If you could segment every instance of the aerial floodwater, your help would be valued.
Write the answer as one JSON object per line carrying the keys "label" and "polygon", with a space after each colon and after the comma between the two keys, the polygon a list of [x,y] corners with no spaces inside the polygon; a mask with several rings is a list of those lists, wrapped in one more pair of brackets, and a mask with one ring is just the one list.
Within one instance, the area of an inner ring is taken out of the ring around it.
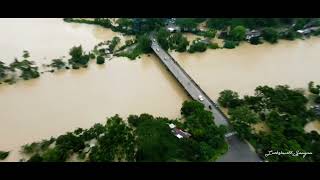
{"label": "aerial floodwater", "polygon": [[[18,152],[21,145],[58,135],[74,130],[78,127],[89,128],[95,123],[102,122],[108,117],[118,114],[122,117],[126,117],[131,114],[149,113],[155,116],[164,116],[170,118],[179,118],[182,101],[189,99],[187,95],[155,55],[144,55],[139,59],[132,61],[122,57],[116,57],[101,66],[95,65],[94,61],[87,69],[73,70],[42,74],[40,78],[27,81],[20,81],[12,85],[0,84],[0,150],[12,152],[5,161],[18,161],[22,157]],[[286,84],[294,88],[306,88],[309,81],[320,83],[319,69],[320,65],[320,38],[315,37],[305,40],[286,41],[282,40],[277,44],[273,45],[266,43],[256,46],[244,43],[235,49],[224,49],[208,50],[203,53],[182,53],[170,52],[173,57],[213,100],[217,99],[220,92],[225,89],[230,89],[238,92],[242,95],[253,94],[256,87],[260,85],[267,85],[272,86]],[[52,59],[67,56],[70,48],[81,44],[84,50],[88,51],[101,41],[111,40],[113,36],[122,36],[108,29],[93,25],[66,23],[61,19],[0,19],[0,46],[1,50],[0,61],[11,63],[15,57],[20,58],[24,49],[30,52],[30,59],[39,64],[51,61]]]}
{"label": "aerial floodwater", "polygon": [[[34,80],[22,81],[12,85],[0,84],[0,123],[0,150],[12,151],[6,161],[19,161],[18,150],[21,145],[53,136],[57,136],[68,131],[72,131],[78,127],[87,128],[98,122],[104,123],[107,117],[117,114],[124,118],[131,114],[149,113],[155,116],[163,116],[171,118],[176,118],[180,116],[181,103],[189,98],[156,58],[152,56],[142,56],[141,60],[131,61],[125,58],[114,58],[101,66],[97,66],[94,61],[87,69],[42,74],[40,78]],[[102,41],[109,40],[117,34],[109,30],[96,26],[65,23],[62,19],[0,19],[1,28],[0,33],[1,61],[8,63],[12,62],[15,57],[21,57],[23,49],[30,52],[30,59],[40,63],[51,59],[67,55],[69,50],[73,46],[81,44],[85,50],[89,50]]]}
{"label": "aerial floodwater", "polygon": [[264,85],[273,86],[286,84],[293,88],[302,88],[306,89],[310,80],[316,83],[320,83],[319,69],[320,65],[320,38],[315,37],[305,40],[298,40],[291,41],[281,40],[276,44],[265,43],[260,45],[252,45],[245,43],[234,49],[209,50],[204,53],[171,53],[172,55],[185,70],[203,89],[212,99],[216,100],[219,96],[219,92],[228,89],[234,90],[241,95],[250,95],[254,93],[254,89],[260,85]]}

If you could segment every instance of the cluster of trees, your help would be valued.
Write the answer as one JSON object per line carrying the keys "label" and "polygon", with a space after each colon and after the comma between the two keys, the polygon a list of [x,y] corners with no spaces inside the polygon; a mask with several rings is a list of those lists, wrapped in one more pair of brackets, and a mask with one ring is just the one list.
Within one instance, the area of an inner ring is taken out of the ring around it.
{"label": "cluster of trees", "polygon": [[128,44],[131,44],[129,45],[124,45],[126,46],[130,46],[134,44],[135,45],[134,48],[132,48],[126,51],[122,51],[122,52],[115,54],[118,56],[128,57],[129,59],[133,60],[135,59],[142,54],[152,53],[151,45],[151,41],[148,36],[149,35],[144,34],[139,36],[138,37],[136,41],[127,41]]}
{"label": "cluster of trees", "polygon": [[135,138],[132,132],[132,128],[128,127],[124,122],[122,118],[117,115],[108,119],[105,125],[105,129],[102,135],[97,138],[97,145],[93,147],[89,155],[89,161],[96,162],[101,162],[124,161],[134,161],[135,155]]}
{"label": "cluster of trees", "polygon": [[239,43],[239,42],[232,41],[228,40],[225,40],[224,43],[223,47],[229,49],[233,49],[240,44]]}
{"label": "cluster of trees", "polygon": [[194,40],[193,40],[188,50],[188,52],[192,53],[197,52],[203,52],[207,50],[207,48],[208,44],[204,42],[204,41],[199,38],[198,38]]}
{"label": "cluster of trees", "polygon": [[165,28],[160,28],[157,32],[155,36],[155,37],[157,41],[164,50],[168,50],[169,48],[169,41],[168,41],[170,34]]}
{"label": "cluster of trees", "polygon": [[213,29],[211,29],[209,28],[208,30],[204,31],[198,31],[200,32],[196,33],[197,35],[209,38],[214,38],[216,35],[217,31]]}
{"label": "cluster of trees", "polygon": [[[115,36],[112,40],[108,40],[108,41],[97,44],[92,51],[88,53],[84,52],[81,45],[72,47],[69,51],[70,59],[66,62],[61,58],[54,59],[48,64],[43,64],[44,67],[49,67],[53,68],[49,72],[54,72],[55,68],[57,70],[66,69],[70,69],[70,65],[74,69],[78,69],[82,67],[87,67],[90,59],[95,59],[97,54],[97,58],[96,60],[97,64],[103,64],[105,61],[105,57],[108,57],[108,55],[116,52],[118,48],[116,48],[120,41],[119,37]],[[0,60],[0,84],[4,82],[11,84],[15,83],[19,78],[25,80],[37,78],[40,76],[39,68],[35,64],[33,61],[29,61],[28,59],[30,55],[28,51],[23,51],[22,59],[21,61],[15,58],[13,62],[7,65]],[[127,41],[125,46],[130,46],[136,42],[131,41]],[[146,48],[146,45],[140,42],[140,48],[143,44]],[[105,45],[107,47],[101,47]]]}
{"label": "cluster of trees", "polygon": [[[240,41],[244,40],[246,29],[256,29],[261,30],[263,39],[268,42],[272,43],[276,43],[280,39],[293,40],[302,36],[298,33],[296,31],[305,27],[309,23],[315,20],[314,18],[212,18],[207,21],[208,27],[229,32],[228,36],[224,37],[225,40],[234,41]],[[255,37],[249,40],[251,44],[258,44],[262,43],[259,37]],[[314,32],[314,35],[318,35],[320,32]],[[312,23],[315,25],[317,23]],[[230,31],[227,29],[230,28]],[[319,22],[320,21],[314,21]]]}
{"label": "cluster of trees", "polygon": [[[28,59],[30,56],[28,51],[24,51],[23,54],[23,60],[19,61],[16,57],[13,62],[8,65],[8,66],[4,63],[0,61],[0,84],[3,82],[11,84],[14,83],[20,78],[24,80],[34,79],[39,77],[40,75],[38,68],[33,61],[29,61]],[[16,76],[19,75],[19,77]]]}
{"label": "cluster of trees", "polygon": [[109,18],[92,18],[92,21],[91,19],[79,18],[64,18],[63,20],[66,22],[83,23],[88,24],[92,24],[99,25],[106,28],[111,28],[112,26],[112,24]]}
{"label": "cluster of trees", "polygon": [[66,67],[66,63],[61,59],[53,59],[51,64],[48,66],[55,68],[59,70],[62,69]]}
{"label": "cluster of trees", "polygon": [[97,64],[104,64],[105,62],[105,58],[102,56],[97,56],[96,61]]}
{"label": "cluster of trees", "polygon": [[0,84],[3,82],[9,82],[8,75],[8,74],[10,71],[10,67],[6,66],[5,63],[4,64],[1,60],[0,62]]}
{"label": "cluster of trees", "polygon": [[[289,151],[312,152],[312,155],[307,155],[304,159],[301,155],[296,157],[288,155],[276,156],[269,156],[266,158],[270,161],[319,161],[319,155],[317,155],[319,151],[320,135],[315,132],[307,133],[303,130],[306,123],[316,119],[315,114],[306,108],[308,100],[300,91],[291,89],[287,86],[277,86],[274,88],[266,86],[260,86],[255,89],[255,96],[245,96],[241,100],[236,92],[229,90],[225,90],[221,92],[218,101],[220,105],[229,109],[230,119],[234,129],[238,132],[239,137],[247,140],[255,147],[257,152],[265,159],[264,154],[268,154],[269,150],[286,152]],[[271,130],[257,132],[253,128],[256,123],[264,123]]]}
{"label": "cluster of trees", "polygon": [[[97,162],[118,161],[133,161],[135,149],[134,148],[134,137],[131,130],[118,115],[116,115],[108,119],[105,125],[100,124],[96,124],[89,129],[78,128],[73,132],[69,132],[56,138],[52,138],[38,143],[33,143],[22,147],[24,153],[32,157],[28,158],[28,162],[63,162],[69,159],[72,155],[76,155],[80,160]],[[96,140],[96,144],[92,144],[92,140]]]}
{"label": "cluster of trees", "polygon": [[118,24],[117,26],[113,25],[110,19],[111,18],[93,18],[89,19],[81,18],[64,18],[65,23],[66,22],[81,23],[98,25],[106,28],[110,28],[112,31],[117,32],[123,33],[129,35],[134,35],[135,33],[135,31],[133,29],[134,26],[133,19],[125,18],[120,18],[115,22]]}
{"label": "cluster of trees", "polygon": [[[216,159],[227,150],[227,145],[224,139],[224,135],[226,131],[225,127],[217,127],[213,122],[211,112],[205,110],[203,105],[196,101],[185,101],[181,109],[181,113],[186,122],[159,117],[154,117],[148,114],[134,115],[129,116],[126,123],[122,118],[117,115],[107,119],[104,125],[98,123],[88,129],[79,128],[72,132],[68,132],[58,137],[25,145],[22,148],[22,152],[30,157],[27,162],[62,162],[68,160],[74,155],[80,160],[94,162],[131,161],[137,161],[148,162],[157,161],[161,162],[174,161],[211,161]],[[177,127],[189,132],[193,135],[188,138],[179,139],[173,135],[168,123],[174,123]]]}
{"label": "cluster of trees", "polygon": [[7,151],[0,151],[0,160],[3,160],[7,158],[9,154],[9,152]]}
{"label": "cluster of trees", "polygon": [[156,118],[151,115],[147,114],[142,114],[138,116],[133,115],[129,116],[128,121],[131,126],[135,127],[135,131],[137,143],[136,161],[141,162],[157,162],[180,161],[193,161],[196,155],[197,151],[192,148],[197,148],[191,145],[192,140],[188,139],[179,139],[172,134],[168,125],[170,119],[164,118]]}
{"label": "cluster of trees", "polygon": [[178,32],[180,33],[175,33],[170,36],[169,39],[169,47],[171,50],[175,50],[179,52],[184,52],[186,51],[188,46],[189,46],[189,42],[186,37],[182,35],[182,33]]}
{"label": "cluster of trees", "polygon": [[309,92],[313,94],[315,96],[314,99],[314,103],[319,104],[320,104],[320,85],[317,85],[315,86],[313,81],[311,81],[310,83],[309,81],[308,88]]}
{"label": "cluster of trees", "polygon": [[193,136],[194,144],[196,144],[199,149],[198,152],[199,152],[198,157],[200,161],[212,161],[217,159],[220,155],[224,154],[227,150],[227,143],[225,142],[224,135],[227,131],[226,126],[216,126],[213,120],[212,112],[205,110],[203,104],[197,101],[185,101],[181,109],[181,115],[185,118],[185,122],[183,125],[184,128],[190,132]]}
{"label": "cluster of trees", "polygon": [[[177,18],[175,24],[180,27],[182,32],[189,32],[209,38],[214,38],[218,29],[227,33],[219,38],[225,39],[224,48],[232,49],[239,45],[241,41],[245,40],[247,30],[256,29],[261,31],[261,37],[253,37],[248,40],[252,44],[262,44],[261,38],[270,43],[276,43],[280,39],[293,40],[302,36],[296,30],[304,28],[308,23],[313,22],[316,18]],[[168,19],[164,18],[119,18],[116,22],[117,26],[112,25],[111,21],[107,18],[94,18],[93,20],[83,19],[65,18],[65,21],[70,22],[87,23],[101,25],[104,27],[110,28],[114,31],[123,33],[129,35],[136,35],[137,38],[142,35],[151,33],[152,32],[157,32],[157,38],[162,47],[166,50],[173,48],[180,52],[184,52],[188,44],[187,40],[179,34],[174,34],[172,38],[176,40],[170,40],[171,36],[164,28]],[[135,49],[135,50],[119,54],[133,59],[143,53],[140,49]],[[205,21],[208,30],[202,31],[198,29],[199,24]],[[191,50],[191,52],[203,52],[205,48],[201,43],[194,48],[201,51],[194,50],[196,51]],[[213,50],[219,47],[208,44]],[[320,34],[320,30],[314,32],[314,36]],[[320,26],[320,21],[316,21]]]}
{"label": "cluster of trees", "polygon": [[311,21],[313,19],[311,18],[209,18],[207,22],[208,27],[220,30],[222,30],[229,26],[231,27],[242,26],[246,28],[253,29],[263,28],[268,27],[273,27],[275,28],[285,26],[291,26],[295,21],[299,23],[301,23],[302,27],[307,23]]}
{"label": "cluster of trees", "polygon": [[70,65],[71,65],[73,69],[79,69],[81,67],[87,67],[87,65],[90,59],[89,55],[84,52],[81,45],[79,46],[75,46],[70,49],[69,54],[71,57],[68,61]]}
{"label": "cluster of trees", "polygon": [[113,53],[116,47],[119,43],[120,42],[120,38],[116,36],[110,41],[107,41],[109,45],[108,50],[111,52],[109,53]]}

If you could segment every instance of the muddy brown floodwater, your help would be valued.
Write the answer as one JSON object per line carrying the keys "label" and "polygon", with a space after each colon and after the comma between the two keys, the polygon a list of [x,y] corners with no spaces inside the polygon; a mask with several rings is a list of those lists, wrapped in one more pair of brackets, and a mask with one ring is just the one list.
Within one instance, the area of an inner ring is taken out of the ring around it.
{"label": "muddy brown floodwater", "polygon": [[[125,58],[115,58],[101,66],[97,66],[94,61],[87,69],[42,74],[40,78],[28,81],[22,81],[12,85],[0,85],[0,150],[11,151],[10,156],[4,161],[18,161],[20,157],[18,150],[21,145],[52,136],[56,136],[79,127],[87,128],[98,122],[105,123],[105,118],[118,114],[124,118],[131,114],[149,113],[155,116],[163,116],[171,118],[179,117],[182,102],[188,98],[182,89],[154,56],[142,56],[140,60],[132,61]],[[85,50],[89,50],[100,41],[108,40],[117,34],[96,26],[64,23],[61,19],[15,19],[11,20],[5,19],[0,19],[0,34],[1,59],[8,63],[16,56],[20,57],[24,49],[30,50],[31,59],[41,64],[47,60],[42,57],[54,58],[69,54],[68,50],[74,45],[82,44]]]}
{"label": "muddy brown floodwater", "polygon": [[306,40],[286,41],[282,40],[277,44],[272,45],[268,43],[255,46],[247,43],[243,43],[235,49],[231,50],[227,49],[209,50],[204,53],[196,53],[192,54],[186,53],[171,53],[186,71],[203,89],[212,99],[217,99],[221,91],[225,89],[230,89],[239,92],[239,95],[252,94],[257,86],[262,85],[266,85],[273,86],[281,84],[287,84],[291,87],[296,88],[306,88],[309,81],[313,81],[320,84],[319,68],[320,66],[320,37],[314,37]]}

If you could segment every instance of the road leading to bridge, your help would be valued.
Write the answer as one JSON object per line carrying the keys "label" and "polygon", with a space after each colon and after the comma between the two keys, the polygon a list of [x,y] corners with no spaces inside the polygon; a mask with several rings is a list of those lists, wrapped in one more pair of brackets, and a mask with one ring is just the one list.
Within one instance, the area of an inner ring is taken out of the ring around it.
{"label": "road leading to bridge", "polygon": [[[184,70],[166,51],[162,49],[155,39],[151,37],[152,42],[151,47],[156,54],[160,59],[161,61],[183,87],[190,96],[195,100],[199,101],[204,105],[207,110],[211,111],[214,117],[215,124],[219,126],[220,125],[224,125],[232,129],[229,123],[227,118],[221,111],[216,104],[207,95],[199,86]],[[257,155],[252,148],[250,148],[249,144],[240,140],[235,134],[230,135],[232,136],[225,137],[229,145],[229,151],[219,159],[218,162],[257,162],[261,161]]]}

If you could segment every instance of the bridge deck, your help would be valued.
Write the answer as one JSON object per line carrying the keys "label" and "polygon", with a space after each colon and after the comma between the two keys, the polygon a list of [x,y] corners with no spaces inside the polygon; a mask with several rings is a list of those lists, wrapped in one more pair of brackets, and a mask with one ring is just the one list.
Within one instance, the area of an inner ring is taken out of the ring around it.
{"label": "bridge deck", "polygon": [[[223,113],[209,97],[199,86],[184,70],[166,51],[162,49],[158,43],[151,37],[152,41],[151,47],[161,61],[172,74],[176,78],[186,91],[193,99],[198,101],[202,103],[205,107],[213,113],[214,119],[216,125],[225,125],[231,129],[231,125],[229,124],[228,119]],[[257,162],[261,160],[254,151],[254,149],[250,148],[249,144],[240,140],[235,134],[226,138],[229,145],[229,151],[217,161],[224,162],[232,161],[245,162]],[[199,99],[199,94],[204,98],[201,102]]]}
{"label": "bridge deck", "polygon": [[[179,82],[188,93],[193,99],[199,101],[204,104],[206,108],[207,109],[213,112],[215,123],[218,125],[224,125],[229,126],[227,119],[223,113],[216,106],[216,105],[207,95],[197,84],[180,66],[174,59],[155,42],[152,42],[152,48],[162,62],[169,70]],[[203,101],[199,100],[199,95],[203,96]],[[209,107],[210,105],[211,109]]]}

